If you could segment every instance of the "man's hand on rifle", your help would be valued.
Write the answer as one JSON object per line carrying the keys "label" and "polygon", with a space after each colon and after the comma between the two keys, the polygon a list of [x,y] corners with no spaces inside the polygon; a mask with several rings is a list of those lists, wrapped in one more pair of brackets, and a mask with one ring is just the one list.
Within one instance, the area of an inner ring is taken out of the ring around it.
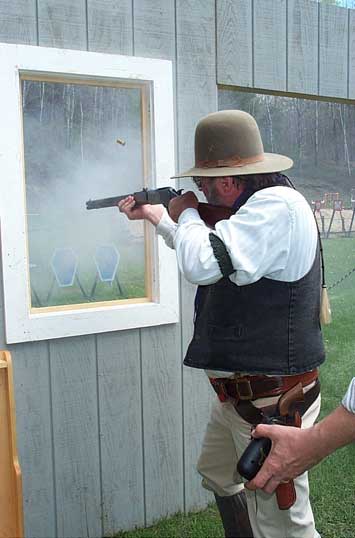
{"label": "man's hand on rifle", "polygon": [[171,218],[176,222],[178,222],[179,217],[184,210],[188,208],[193,208],[197,210],[199,204],[198,200],[196,196],[192,191],[189,191],[175,198],[170,201],[168,210]]}
{"label": "man's hand on rifle", "polygon": [[153,205],[147,204],[141,205],[137,205],[133,196],[129,195],[125,199],[118,203],[119,211],[125,214],[129,220],[141,220],[143,219],[147,220],[156,226],[159,222],[161,218],[164,211],[164,205]]}

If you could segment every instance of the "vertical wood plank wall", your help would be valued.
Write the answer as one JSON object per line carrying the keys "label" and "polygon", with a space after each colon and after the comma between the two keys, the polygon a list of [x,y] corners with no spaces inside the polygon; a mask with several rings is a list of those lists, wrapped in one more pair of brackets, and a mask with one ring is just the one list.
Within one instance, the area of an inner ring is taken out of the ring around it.
{"label": "vertical wood plank wall", "polygon": [[[195,465],[212,398],[204,373],[181,368],[182,357],[191,336],[194,287],[180,279],[181,323],[174,325],[8,346],[5,339],[2,284],[0,288],[0,349],[10,349],[13,355],[19,453],[22,466],[26,537],[41,538],[82,536],[95,538],[120,530],[149,524],[160,517],[179,511],[200,508],[213,498],[200,487]],[[345,98],[355,98],[355,11],[320,4],[311,0],[94,0],[0,0],[0,41],[170,59],[174,67],[177,170],[192,164],[194,126],[201,116],[217,110],[218,84]]]}

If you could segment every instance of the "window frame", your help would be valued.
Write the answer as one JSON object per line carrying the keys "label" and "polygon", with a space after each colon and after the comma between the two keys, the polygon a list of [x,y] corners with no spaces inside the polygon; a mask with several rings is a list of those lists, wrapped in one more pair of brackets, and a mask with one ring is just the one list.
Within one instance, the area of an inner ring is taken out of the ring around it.
{"label": "window frame", "polygon": [[2,92],[0,107],[2,122],[0,133],[0,170],[2,178],[0,185],[0,211],[6,341],[12,343],[98,333],[172,323],[179,321],[178,274],[174,252],[167,247],[161,237],[157,237],[150,225],[145,224],[145,232],[149,264],[148,298],[111,301],[39,308],[31,308],[31,298],[27,236],[26,202],[23,136],[23,117],[21,93],[21,79],[31,77],[56,79],[67,82],[86,82],[106,85],[125,84],[142,84],[142,91],[146,97],[141,103],[150,108],[151,125],[142,134],[146,141],[143,145],[146,161],[152,156],[152,173],[148,175],[153,179],[146,186],[152,188],[173,185],[170,179],[174,172],[174,117],[172,61],[160,60],[82,51],[21,45],[0,44],[0,81]]}

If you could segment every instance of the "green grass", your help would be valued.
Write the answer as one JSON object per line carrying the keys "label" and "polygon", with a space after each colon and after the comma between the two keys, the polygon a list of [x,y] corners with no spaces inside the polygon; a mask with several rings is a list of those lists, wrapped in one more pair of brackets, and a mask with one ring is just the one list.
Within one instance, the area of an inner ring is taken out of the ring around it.
{"label": "green grass", "polygon": [[[355,536],[355,445],[351,445],[336,452],[310,472],[311,497],[318,530],[324,538],[351,538]],[[321,370],[322,396],[322,404],[321,417],[327,414],[339,404],[351,378],[355,376],[355,333],[354,329],[355,299],[355,272],[341,283],[329,291],[333,316],[333,323],[323,329],[327,352],[327,359]],[[347,272],[355,267],[355,239],[339,238],[324,241],[327,276],[327,282],[329,287]]]}
{"label": "green grass", "polygon": [[[354,538],[355,531],[355,444],[338,451],[325,460],[310,472],[311,499],[316,521],[316,527],[323,538]],[[333,323],[323,329],[327,352],[327,359],[321,370],[322,394],[322,407],[321,416],[327,414],[339,404],[351,378],[355,375],[355,336],[354,325],[355,303],[355,272],[339,285],[329,290],[333,315]],[[202,512],[185,515],[179,514],[171,518],[162,520],[152,527],[116,534],[117,538],[218,538],[224,535],[215,505],[212,505]],[[327,272],[328,287],[355,266],[355,238],[338,238],[323,241]]]}
{"label": "green grass", "polygon": [[222,538],[224,534],[218,513],[215,505],[210,505],[206,510],[195,513],[191,513],[186,516],[178,514],[170,518],[162,519],[154,526],[143,529],[139,529],[128,532],[121,532],[115,535],[118,538],[205,538],[209,537],[214,538]]}

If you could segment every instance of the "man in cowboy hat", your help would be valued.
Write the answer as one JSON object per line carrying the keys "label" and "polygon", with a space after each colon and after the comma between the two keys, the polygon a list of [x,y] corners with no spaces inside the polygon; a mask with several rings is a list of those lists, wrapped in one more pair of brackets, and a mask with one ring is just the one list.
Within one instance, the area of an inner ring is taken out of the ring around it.
{"label": "man in cowboy hat", "polygon": [[[273,496],[261,491],[243,491],[242,480],[236,470],[237,461],[250,441],[251,424],[259,423],[265,415],[281,414],[276,405],[280,397],[296,385],[300,387],[303,400],[284,420],[289,424],[300,425],[300,414],[303,427],[311,426],[318,415],[320,404],[318,376],[318,367],[325,359],[319,322],[320,298],[320,257],[317,230],[311,209],[303,197],[280,172],[290,168],[293,163],[288,157],[264,152],[258,127],[253,117],[243,111],[231,110],[213,113],[202,119],[197,126],[195,136],[195,166],[175,177],[191,176],[209,203],[232,208],[235,213],[228,219],[219,221],[213,231],[205,225],[198,213],[198,200],[192,191],[171,201],[168,214],[161,205],[134,207],[134,198],[128,197],[118,206],[130,219],[144,218],[154,224],[169,246],[175,249],[180,270],[189,281],[198,285],[194,334],[184,361],[185,365],[206,370],[217,396],[205,436],[198,466],[205,487],[214,492],[227,537],[282,538],[318,538],[309,501],[308,479],[306,472]],[[245,495],[252,531],[243,511]]]}

